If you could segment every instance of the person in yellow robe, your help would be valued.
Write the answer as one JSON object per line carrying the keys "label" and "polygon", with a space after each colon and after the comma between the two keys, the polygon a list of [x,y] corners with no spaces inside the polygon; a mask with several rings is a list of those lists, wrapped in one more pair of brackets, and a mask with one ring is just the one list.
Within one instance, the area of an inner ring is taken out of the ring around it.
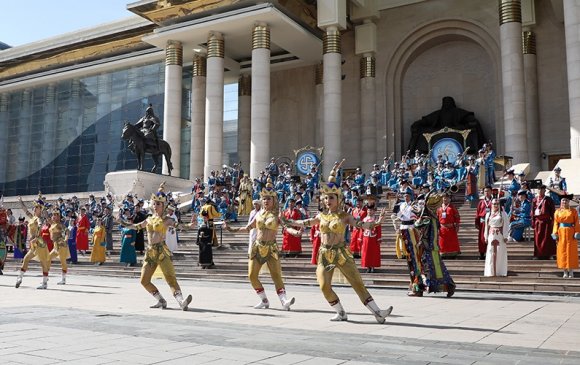
{"label": "person in yellow robe", "polygon": [[245,174],[240,183],[239,192],[239,199],[238,216],[244,216],[249,215],[252,210],[252,182],[247,174]]}
{"label": "person in yellow robe", "polygon": [[51,220],[51,225],[49,229],[50,235],[54,245],[53,249],[50,253],[49,266],[50,267],[52,260],[58,257],[61,263],[62,277],[61,281],[56,284],[61,285],[66,284],[67,264],[66,260],[70,255],[67,239],[69,232],[68,230],[62,222],[61,212],[57,208],[53,210]]}
{"label": "person in yellow robe", "polygon": [[563,278],[574,278],[574,269],[578,269],[579,265],[578,252],[578,241],[580,238],[580,227],[578,213],[575,209],[570,209],[570,203],[568,196],[561,198],[561,207],[556,210],[554,217],[554,224],[552,236],[557,243],[557,267],[564,270]]}
{"label": "person in yellow robe", "polygon": [[92,239],[93,245],[91,254],[90,258],[90,262],[95,263],[95,265],[102,265],[106,260],[106,244],[105,240],[106,230],[104,224],[103,226],[102,218],[98,217],[96,220],[96,224],[93,233]]}

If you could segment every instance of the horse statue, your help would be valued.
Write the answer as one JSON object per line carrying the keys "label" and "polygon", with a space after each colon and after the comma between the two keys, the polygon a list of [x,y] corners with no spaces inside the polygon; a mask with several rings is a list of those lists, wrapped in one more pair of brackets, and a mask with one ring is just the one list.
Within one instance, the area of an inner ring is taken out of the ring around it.
{"label": "horse statue", "polygon": [[151,172],[155,174],[160,161],[160,156],[164,156],[168,168],[169,176],[171,176],[171,172],[173,168],[171,161],[171,147],[165,140],[146,137],[140,129],[134,125],[126,122],[123,128],[121,137],[128,142],[130,150],[137,156],[138,165],[137,169],[142,171],[145,154],[148,153],[153,157],[154,165]]}

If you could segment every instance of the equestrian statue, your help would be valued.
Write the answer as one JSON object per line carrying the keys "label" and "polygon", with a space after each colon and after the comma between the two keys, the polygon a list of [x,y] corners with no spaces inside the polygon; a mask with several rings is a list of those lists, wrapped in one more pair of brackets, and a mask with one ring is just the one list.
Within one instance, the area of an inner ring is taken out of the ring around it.
{"label": "equestrian statue", "polygon": [[127,140],[129,148],[137,157],[138,164],[137,169],[142,171],[145,154],[150,153],[154,162],[151,172],[155,173],[160,161],[160,156],[164,156],[166,162],[168,167],[168,171],[170,176],[173,168],[171,161],[171,146],[164,140],[158,138],[157,131],[160,125],[159,118],[155,115],[151,103],[146,110],[145,116],[139,119],[134,125],[126,122],[122,131],[122,139]]}

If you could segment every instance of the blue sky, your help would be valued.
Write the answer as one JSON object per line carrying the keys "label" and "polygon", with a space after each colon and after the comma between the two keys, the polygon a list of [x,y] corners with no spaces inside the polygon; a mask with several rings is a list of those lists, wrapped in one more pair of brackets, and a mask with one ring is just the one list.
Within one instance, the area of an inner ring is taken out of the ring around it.
{"label": "blue sky", "polygon": [[132,16],[134,14],[126,10],[126,5],[137,0],[8,0],[1,1],[0,41],[12,46],[17,46],[41,40],[62,34]]}

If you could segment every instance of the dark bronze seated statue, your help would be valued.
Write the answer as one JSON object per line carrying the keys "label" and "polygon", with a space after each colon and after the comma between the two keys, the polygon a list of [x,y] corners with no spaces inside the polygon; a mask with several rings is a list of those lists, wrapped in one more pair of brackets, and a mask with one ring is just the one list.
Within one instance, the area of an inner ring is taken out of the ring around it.
{"label": "dark bronze seated statue", "polygon": [[[473,113],[457,107],[453,98],[448,96],[442,98],[442,105],[441,109],[422,117],[422,119],[415,122],[411,125],[411,139],[409,143],[408,149],[413,151],[417,149],[424,152],[429,151],[429,146],[426,139],[421,135],[424,133],[432,133],[446,127],[461,130],[471,129],[472,131],[467,140],[467,145],[473,151],[477,151],[485,142],[484,134],[481,126],[479,122],[475,117]],[[462,142],[462,137],[459,136],[458,141]]]}

